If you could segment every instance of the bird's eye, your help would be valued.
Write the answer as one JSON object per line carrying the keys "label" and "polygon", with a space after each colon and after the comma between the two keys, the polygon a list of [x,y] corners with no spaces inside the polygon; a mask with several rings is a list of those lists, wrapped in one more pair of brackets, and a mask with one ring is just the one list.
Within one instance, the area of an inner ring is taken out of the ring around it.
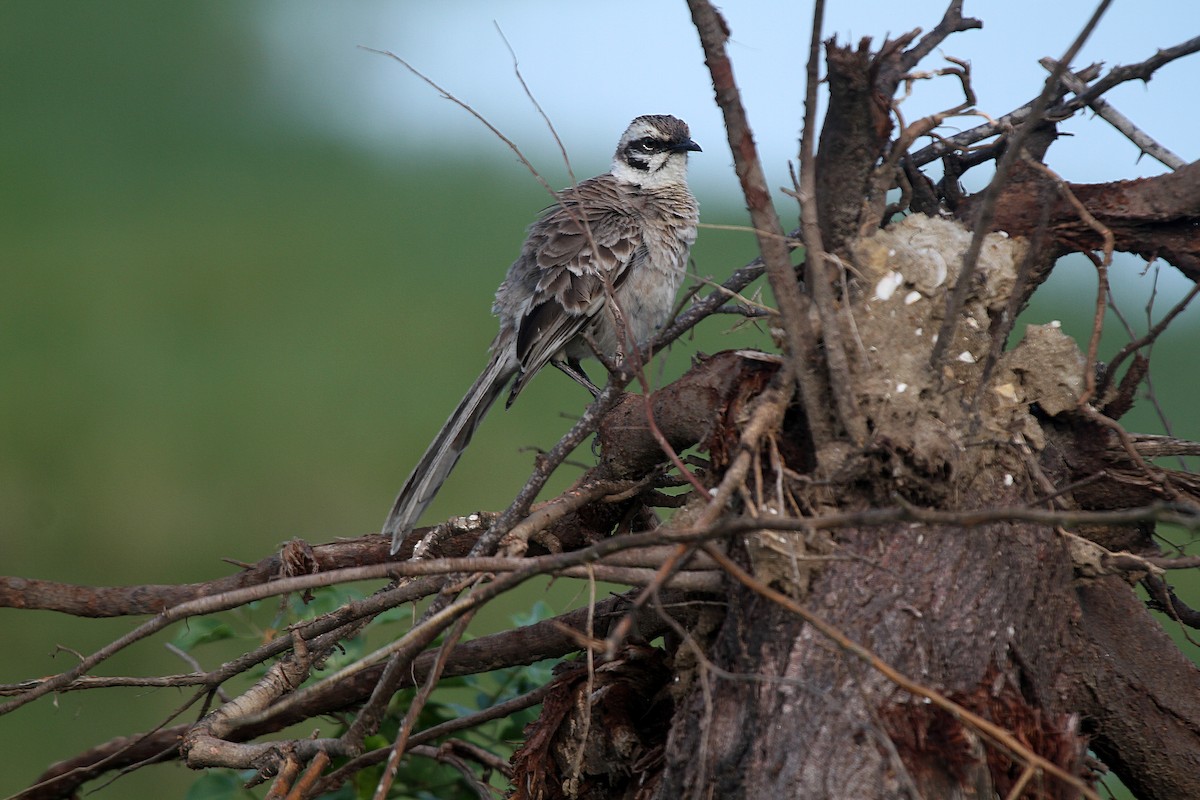
{"label": "bird's eye", "polygon": [[659,147],[656,141],[652,139],[647,138],[645,139],[641,139],[634,143],[635,148],[641,152],[646,153],[652,153],[657,151]]}

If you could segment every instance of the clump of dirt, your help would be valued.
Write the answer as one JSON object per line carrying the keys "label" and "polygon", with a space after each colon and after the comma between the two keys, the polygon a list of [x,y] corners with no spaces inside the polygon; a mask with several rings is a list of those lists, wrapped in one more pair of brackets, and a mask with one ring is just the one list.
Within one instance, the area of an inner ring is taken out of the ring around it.
{"label": "clump of dirt", "polygon": [[1045,439],[1031,408],[1036,404],[1050,416],[1074,407],[1082,391],[1085,361],[1074,342],[1053,324],[1028,327],[1020,344],[1001,356],[987,377],[983,369],[992,345],[991,326],[1005,312],[1026,248],[1025,241],[994,232],[986,237],[968,296],[938,372],[929,362],[971,233],[956,221],[914,214],[852,245],[852,254],[863,288],[851,302],[845,336],[855,373],[851,380],[871,432],[868,453],[876,461],[875,474],[890,472],[890,488],[913,501],[931,505],[962,505],[963,492],[1013,483],[1015,473],[1023,473],[1017,453],[1040,450]]}

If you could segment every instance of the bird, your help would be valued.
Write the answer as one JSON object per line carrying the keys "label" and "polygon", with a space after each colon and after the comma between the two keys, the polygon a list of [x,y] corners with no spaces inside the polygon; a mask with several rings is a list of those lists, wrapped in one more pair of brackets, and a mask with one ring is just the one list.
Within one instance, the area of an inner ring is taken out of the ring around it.
{"label": "bird", "polygon": [[609,171],[557,192],[557,201],[530,226],[520,252],[496,292],[492,313],[499,318],[499,331],[490,347],[490,360],[426,450],[401,489],[381,531],[390,538],[393,556],[449,475],[488,410],[508,386],[507,409],[531,379],[548,362],[597,395],[599,391],[580,366],[580,360],[598,353],[612,359],[647,341],[668,319],[697,234],[699,207],[687,184],[688,153],[701,151],[684,121],[669,115],[643,115],[634,119],[620,138]]}

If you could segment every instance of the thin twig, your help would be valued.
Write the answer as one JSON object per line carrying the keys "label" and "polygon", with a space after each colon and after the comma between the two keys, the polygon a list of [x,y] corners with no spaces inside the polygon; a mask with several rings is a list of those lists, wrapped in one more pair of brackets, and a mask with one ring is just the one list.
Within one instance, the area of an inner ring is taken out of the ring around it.
{"label": "thin twig", "polygon": [[1200,291],[1200,283],[1196,283],[1188,292],[1161,320],[1150,328],[1145,335],[1125,345],[1113,356],[1108,365],[1108,375],[1114,375],[1118,367],[1131,354],[1154,343],[1167,327],[1190,303]]}
{"label": "thin twig", "polygon": [[1113,431],[1117,436],[1126,454],[1151,482],[1155,486],[1159,487],[1164,494],[1172,500],[1181,503],[1186,502],[1186,496],[1176,488],[1166,471],[1146,461],[1138,451],[1130,435],[1121,424],[1102,413],[1089,403],[1079,405],[1078,410],[1089,419]]}
{"label": "thin twig", "polygon": [[1108,271],[1112,263],[1115,241],[1113,232],[1098,220],[1076,196],[1067,183],[1054,170],[1036,160],[1024,155],[1025,163],[1048,177],[1058,190],[1060,195],[1070,204],[1082,221],[1103,240],[1103,259],[1097,258],[1088,250],[1084,254],[1091,260],[1097,271],[1098,287],[1094,306],[1092,331],[1088,343],[1085,370],[1085,388],[1078,402],[1083,405],[1096,394],[1096,362],[1109,293]]}
{"label": "thin twig", "polygon": [[401,759],[408,746],[409,738],[420,714],[441,677],[446,665],[446,661],[468,626],[475,613],[473,608],[465,613],[455,621],[438,651],[437,656],[423,683],[411,702],[404,716],[383,772],[378,781],[373,800],[386,800],[400,765]]}
{"label": "thin twig", "polygon": [[[537,705],[555,688],[555,683],[548,683],[540,687],[510,700],[500,703],[478,712],[444,722],[414,734],[410,737],[409,746],[414,747],[460,731],[470,729],[494,720],[504,718],[524,709]],[[382,762],[388,756],[389,750],[380,749],[357,757],[326,777],[318,788],[325,792],[331,792],[343,785],[354,773]]]}
{"label": "thin twig", "polygon": [[[463,606],[444,590],[423,614],[418,624],[395,644],[388,664],[371,697],[342,738],[356,746],[377,729],[392,695],[400,683],[411,661],[425,645],[453,622],[453,615],[447,614],[450,608],[460,607],[464,611],[504,590],[498,586],[510,579],[515,586],[526,578],[518,571],[474,592],[468,605]],[[530,506],[553,472],[585,438],[593,432],[600,419],[619,399],[623,387],[622,376],[612,375],[609,382],[576,423],[548,453],[538,458],[538,467],[509,506],[473,546],[470,555],[474,557],[493,553],[501,540],[528,512]],[[452,584],[454,576],[449,577],[444,587]]]}
{"label": "thin twig", "polygon": [[[713,313],[715,309],[726,303],[765,273],[764,260],[759,255],[737,271],[721,284],[721,288],[713,291],[698,300],[661,330],[651,343],[650,352],[658,352],[690,330],[701,320]],[[788,241],[795,241],[800,234],[798,229],[787,234]]]}
{"label": "thin twig", "polygon": [[[1187,164],[1187,162],[1144,132],[1131,120],[1102,98],[1098,96],[1088,104],[1097,115],[1109,123],[1139,148],[1142,153],[1148,155],[1174,171]],[[1069,69],[1064,69],[1061,78],[1064,84],[1077,95],[1083,95],[1088,89],[1087,84],[1075,73]],[[1038,62],[1048,70],[1053,70],[1056,64],[1052,59],[1044,58]]]}
{"label": "thin twig", "polygon": [[[1153,72],[1170,62],[1200,50],[1200,37],[1196,37],[1178,45],[1157,51],[1153,56],[1136,64],[1114,68],[1105,77],[1093,84],[1084,95],[1077,95],[1048,109],[1046,114],[1053,119],[1064,118],[1087,106],[1095,99],[1121,83],[1136,80],[1148,81]],[[1031,117],[1036,99],[992,121],[949,137],[938,137],[936,141],[911,155],[912,162],[917,166],[928,164],[956,150],[962,150],[979,141],[990,138],[1022,124]]]}
{"label": "thin twig", "polygon": [[323,751],[319,751],[312,759],[307,770],[295,784],[287,796],[287,800],[302,800],[312,797],[311,790],[319,779],[321,774],[331,761],[330,756]]}
{"label": "thin twig", "polygon": [[[749,420],[742,430],[737,457],[726,470],[720,485],[708,493],[711,498],[695,520],[694,526],[707,529],[717,524],[737,488],[742,485],[752,460],[752,454],[767,431],[777,429],[792,395],[791,387],[793,379],[790,360],[772,378],[766,389],[757,398]],[[607,639],[607,654],[614,654],[632,626],[632,612],[644,606],[686,561],[694,549],[691,542],[682,541],[673,553],[665,559],[652,581],[636,598],[629,613],[613,628]],[[655,531],[671,536],[670,528],[664,527]]]}
{"label": "thin twig", "polygon": [[386,50],[381,50],[362,45],[358,45],[361,50],[392,58],[440,94],[443,98],[451,101],[472,115],[494,135],[510,148],[520,161],[531,173],[536,180],[557,200],[559,195],[525,156],[518,146],[476,110],[431,79],[396,53]]}
{"label": "thin twig", "polygon": [[779,306],[781,321],[799,390],[814,440],[821,444],[832,441],[833,435],[818,388],[821,384],[813,366],[817,361],[817,346],[808,321],[809,302],[799,289],[780,222],[772,204],[765,177],[726,49],[729,31],[719,12],[706,0],[689,0],[688,5],[703,48],[718,104],[722,111],[735,168],[751,217],[769,280]]}
{"label": "thin twig", "polygon": [[972,225],[973,231],[972,238],[963,258],[954,289],[948,301],[944,319],[930,357],[930,363],[935,374],[941,374],[941,363],[946,349],[952,345],[961,310],[970,291],[984,239],[989,231],[995,212],[995,206],[1010,171],[1022,154],[1024,142],[1038,125],[1045,119],[1045,111],[1059,87],[1059,79],[1065,64],[1069,64],[1087,40],[1112,0],[1101,0],[1090,19],[1067,50],[1046,82],[1042,92],[1034,103],[1027,118],[1010,136],[1004,153],[997,165],[995,175],[986,189]]}
{"label": "thin twig", "polygon": [[1025,788],[1032,779],[1037,775],[1039,771],[1033,763],[1027,763],[1019,778],[1014,784],[1011,789],[1006,795],[1005,800],[1019,800],[1024,792]]}
{"label": "thin twig", "polygon": [[920,61],[932,52],[951,34],[984,27],[983,22],[976,18],[962,16],[963,0],[951,0],[943,17],[938,24],[909,49],[904,52],[899,60],[899,68],[905,71],[910,70]]}
{"label": "thin twig", "polygon": [[1141,62],[1114,67],[1103,77],[1095,82],[1082,94],[1062,106],[1074,109],[1090,105],[1093,100],[1101,96],[1119,84],[1133,80],[1149,81],[1154,72],[1174,60],[1200,51],[1200,35],[1172,47],[1157,50],[1155,54]]}
{"label": "thin twig", "polygon": [[418,746],[409,749],[410,753],[428,758],[446,764],[456,770],[475,795],[478,800],[493,800],[492,789],[478,778],[469,765],[455,754],[442,748],[434,748],[426,746]]}
{"label": "thin twig", "polygon": [[511,57],[514,72],[525,94],[544,121],[558,147],[572,186],[578,185],[571,163],[568,152],[555,127],[528,85],[520,69],[518,59],[514,49],[501,28],[498,21],[494,21],[495,28]]}

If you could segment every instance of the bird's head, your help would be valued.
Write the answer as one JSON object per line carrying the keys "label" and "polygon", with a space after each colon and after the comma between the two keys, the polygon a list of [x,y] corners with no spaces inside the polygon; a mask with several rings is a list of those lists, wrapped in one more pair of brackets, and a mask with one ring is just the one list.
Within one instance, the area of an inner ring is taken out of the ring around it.
{"label": "bird's head", "polygon": [[687,124],[678,118],[667,115],[645,115],[634,119],[621,138],[614,156],[612,173],[618,180],[638,184],[646,188],[685,184],[688,152],[702,150],[691,138]]}

